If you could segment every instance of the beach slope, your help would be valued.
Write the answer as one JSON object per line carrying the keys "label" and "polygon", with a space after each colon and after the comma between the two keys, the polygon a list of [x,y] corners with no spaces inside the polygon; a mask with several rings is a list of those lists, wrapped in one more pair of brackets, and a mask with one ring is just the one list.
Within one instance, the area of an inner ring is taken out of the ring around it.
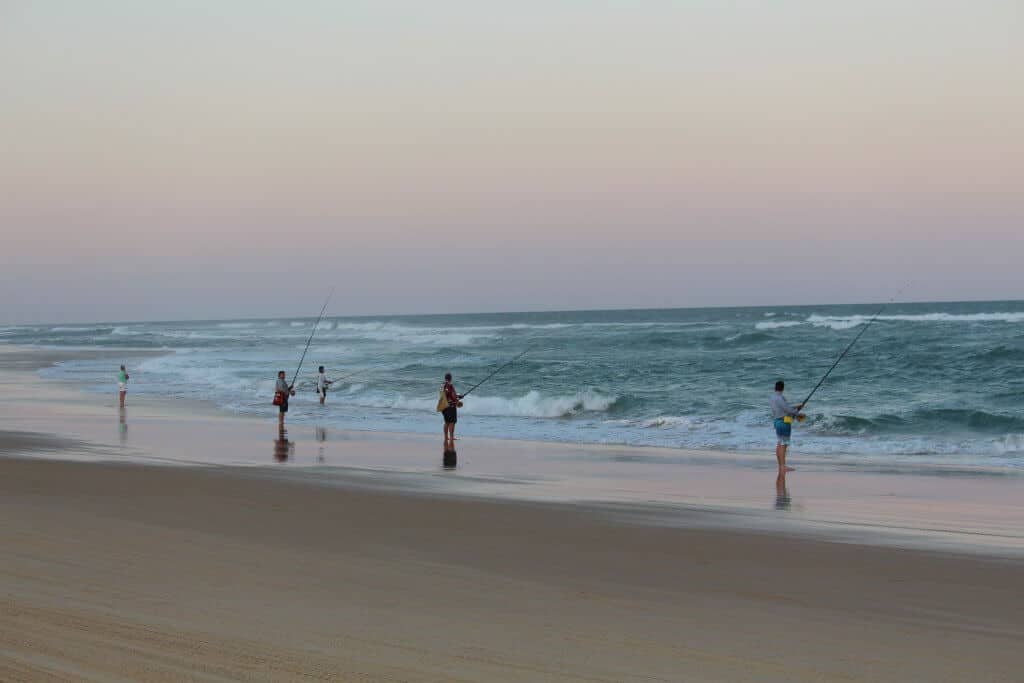
{"label": "beach slope", "polygon": [[629,525],[582,506],[473,501],[324,486],[261,476],[258,471],[64,462],[0,457],[0,679],[7,681],[85,680],[630,681],[1017,681],[1024,661],[1024,619],[1019,611],[1020,561],[940,554],[748,533]]}

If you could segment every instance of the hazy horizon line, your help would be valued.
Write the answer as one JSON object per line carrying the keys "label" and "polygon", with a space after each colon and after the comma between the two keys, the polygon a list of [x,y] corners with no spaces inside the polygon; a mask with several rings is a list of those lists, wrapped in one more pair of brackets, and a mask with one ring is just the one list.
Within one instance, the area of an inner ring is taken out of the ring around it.
{"label": "hazy horizon line", "polygon": [[[809,308],[820,306],[895,306],[903,304],[937,304],[1024,303],[1024,299],[992,299],[983,298],[956,300],[918,300],[841,302],[794,304],[720,305],[653,307],[627,307],[571,309],[542,309],[413,313],[343,314],[324,314],[323,319],[342,319],[353,320],[386,318],[422,318],[454,316],[520,315],[533,314],[634,312],[655,311],[694,310],[764,309],[784,307],[792,309]],[[7,324],[1,327],[21,327],[44,326],[58,327],[76,325],[122,325],[156,323],[236,322],[291,319],[296,320],[315,319],[316,315],[272,315],[256,317],[194,318],[164,319],[109,320],[85,320],[50,322],[28,322]]]}

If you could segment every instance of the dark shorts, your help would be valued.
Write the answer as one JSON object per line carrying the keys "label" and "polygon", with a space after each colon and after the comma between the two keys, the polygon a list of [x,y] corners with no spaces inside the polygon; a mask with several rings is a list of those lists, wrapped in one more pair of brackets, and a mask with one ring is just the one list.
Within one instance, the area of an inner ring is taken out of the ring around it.
{"label": "dark shorts", "polygon": [[318,394],[324,397],[326,397],[328,388],[325,386],[322,388],[317,390]]}
{"label": "dark shorts", "polygon": [[288,412],[288,400],[289,399],[285,398],[279,407],[279,411],[280,413],[284,413]]}
{"label": "dark shorts", "polygon": [[792,427],[791,423],[787,423],[783,418],[778,418],[774,420],[774,425],[777,437],[777,443],[780,445],[789,445],[792,431]]}
{"label": "dark shorts", "polygon": [[453,424],[457,423],[457,408],[454,406],[450,406],[443,410],[442,414],[444,418],[444,422],[447,424]]}

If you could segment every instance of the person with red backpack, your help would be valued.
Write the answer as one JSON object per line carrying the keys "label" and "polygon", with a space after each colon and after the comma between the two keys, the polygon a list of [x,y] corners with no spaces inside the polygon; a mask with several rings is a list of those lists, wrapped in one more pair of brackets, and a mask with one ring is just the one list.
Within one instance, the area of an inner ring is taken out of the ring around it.
{"label": "person with red backpack", "polygon": [[438,409],[442,413],[444,420],[444,434],[445,448],[454,449],[454,433],[457,420],[457,408],[461,406],[462,395],[457,393],[452,382],[452,376],[450,372],[445,374],[445,381],[441,388]]}

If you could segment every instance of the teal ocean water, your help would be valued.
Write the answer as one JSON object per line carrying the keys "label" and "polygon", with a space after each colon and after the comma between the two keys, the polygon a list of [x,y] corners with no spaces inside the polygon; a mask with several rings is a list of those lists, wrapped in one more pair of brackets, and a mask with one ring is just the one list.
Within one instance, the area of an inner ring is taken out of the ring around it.
{"label": "teal ocean water", "polygon": [[[344,318],[328,316],[321,322],[299,381],[289,420],[344,428],[415,432],[441,432],[434,406],[444,371],[453,371],[457,388],[466,389],[504,361],[528,348],[526,356],[473,393],[460,415],[459,434],[566,442],[606,443],[769,453],[775,444],[766,405],[775,379],[785,378],[791,401],[801,400],[877,307],[831,306],[561,312]],[[808,411],[810,419],[794,431],[794,453],[814,453],[832,462],[992,468],[1024,468],[1024,301],[900,304],[888,307],[817,394]],[[276,369],[293,370],[314,322],[310,317],[286,319],[0,327],[0,343],[52,347],[167,351],[129,366],[132,393],[184,399],[203,398],[233,413],[274,416],[270,403]],[[107,361],[75,360],[41,371],[43,377],[77,381],[90,392],[116,392],[116,369]],[[353,373],[334,389],[325,408],[318,406],[311,382],[320,363],[332,378]]]}

